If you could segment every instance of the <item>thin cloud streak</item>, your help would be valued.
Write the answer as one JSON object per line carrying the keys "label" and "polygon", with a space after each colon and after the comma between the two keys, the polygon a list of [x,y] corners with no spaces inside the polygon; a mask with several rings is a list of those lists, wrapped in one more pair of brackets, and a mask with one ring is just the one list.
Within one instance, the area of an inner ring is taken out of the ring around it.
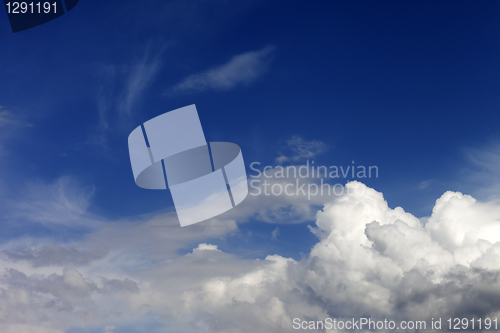
{"label": "thin cloud streak", "polygon": [[98,81],[99,81],[96,99],[97,104],[98,120],[96,128],[89,138],[86,143],[95,144],[106,147],[110,132],[117,131],[127,128],[135,113],[135,109],[162,68],[162,57],[168,44],[163,43],[155,44],[149,43],[140,59],[134,63],[122,66],[115,64],[105,64],[97,65],[95,70]]}
{"label": "thin cloud streak", "polygon": [[136,65],[129,77],[127,82],[126,95],[122,107],[123,112],[128,116],[130,115],[134,106],[144,91],[152,81],[162,66],[161,58],[166,46],[162,46],[159,51],[155,52],[151,50],[151,46],[147,46],[143,59]]}
{"label": "thin cloud streak", "polygon": [[252,83],[267,71],[270,60],[275,49],[272,45],[259,50],[247,52],[233,57],[225,64],[207,70],[201,73],[189,76],[174,86],[170,92],[185,92],[216,91],[226,91],[244,85],[248,85]]}
{"label": "thin cloud streak", "polygon": [[19,117],[15,115],[9,110],[5,109],[5,107],[4,106],[0,106],[0,128],[5,128],[9,126],[13,127],[17,127],[21,126],[26,127],[31,127],[32,125]]}
{"label": "thin cloud streak", "polygon": [[489,200],[500,200],[500,142],[492,142],[481,148],[470,148],[465,150],[466,157],[474,168],[466,170],[464,179],[470,184],[474,193],[481,198]]}

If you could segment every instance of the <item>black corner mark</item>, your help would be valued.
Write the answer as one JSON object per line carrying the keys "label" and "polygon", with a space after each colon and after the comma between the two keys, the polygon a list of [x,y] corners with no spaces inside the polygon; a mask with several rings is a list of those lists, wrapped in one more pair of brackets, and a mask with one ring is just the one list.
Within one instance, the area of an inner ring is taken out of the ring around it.
{"label": "black corner mark", "polygon": [[4,3],[13,33],[32,28],[45,23],[65,14],[65,12],[62,1],[64,1],[65,6],[67,11],[71,10],[78,4],[79,0],[33,0],[20,1],[4,0]]}
{"label": "black corner mark", "polygon": [[72,9],[78,4],[79,0],[64,0],[66,7],[67,11],[70,11]]}
{"label": "black corner mark", "polygon": [[42,0],[20,1],[4,0],[5,7],[8,15],[12,30],[14,33],[35,27],[36,26],[43,24],[65,14],[61,0],[54,0],[46,1]]}

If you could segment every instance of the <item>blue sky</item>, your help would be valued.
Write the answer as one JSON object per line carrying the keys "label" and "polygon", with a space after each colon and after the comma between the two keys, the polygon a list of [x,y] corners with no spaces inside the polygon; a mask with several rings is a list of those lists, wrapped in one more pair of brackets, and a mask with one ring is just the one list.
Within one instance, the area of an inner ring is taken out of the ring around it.
{"label": "blue sky", "polygon": [[[195,103],[208,141],[228,141],[240,145],[249,175],[251,161],[276,167],[279,155],[289,158],[283,165],[300,164],[312,159],[319,166],[377,165],[380,177],[360,181],[382,194],[391,209],[400,206],[425,224],[439,198],[448,190],[469,194],[486,205],[498,199],[500,72],[500,3],[493,1],[317,1],[313,2],[265,1],[134,1],[104,2],[82,0],[72,11],[55,20],[29,30],[12,34],[6,14],[0,14],[0,212],[2,255],[10,254],[1,265],[10,270],[9,262],[24,263],[28,279],[31,274],[61,274],[63,268],[76,269],[89,279],[108,274],[121,281],[128,277],[140,284],[148,279],[138,273],[166,260],[191,260],[199,243],[217,245],[228,262],[260,259],[275,254],[298,261],[313,255],[310,248],[324,239],[310,232],[310,227],[323,228],[315,212],[329,206],[325,198],[310,202],[271,198],[252,199],[219,218],[225,227],[215,232],[177,230],[172,200],[168,191],[148,191],[135,186],[128,156],[127,137],[136,126],[160,114]],[[131,230],[141,228],[176,234],[181,240],[161,256],[162,247],[142,251],[141,241],[127,249],[125,245],[108,244],[100,253],[95,247],[112,228]],[[138,323],[98,320],[73,327],[63,321],[52,332],[104,332],[105,325],[119,327],[118,332],[140,331]],[[181,333],[181,325],[153,310],[138,321],[158,332],[171,324]],[[43,258],[47,244],[68,252],[66,257],[36,263],[33,258]],[[89,257],[80,261],[75,254],[83,248]],[[215,330],[205,317],[206,332]],[[339,179],[343,186],[352,179]]]}

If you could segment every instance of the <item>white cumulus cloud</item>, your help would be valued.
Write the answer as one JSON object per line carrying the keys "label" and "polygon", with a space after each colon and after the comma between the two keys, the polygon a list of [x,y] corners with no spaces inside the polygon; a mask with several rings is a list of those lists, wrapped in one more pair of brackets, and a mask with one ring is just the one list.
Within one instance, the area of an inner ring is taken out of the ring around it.
{"label": "white cumulus cloud", "polygon": [[[0,260],[4,273],[0,281],[0,327],[2,331],[64,332],[72,327],[101,327],[101,331],[124,331],[136,323],[155,322],[161,327],[151,332],[171,331],[180,332],[291,332],[294,318],[315,320],[369,317],[373,319],[408,320],[427,320],[431,318],[470,317],[486,318],[500,316],[500,283],[497,278],[500,268],[500,205],[493,202],[481,202],[460,192],[446,192],[437,200],[431,216],[425,222],[406,212],[401,207],[391,208],[379,192],[355,181],[347,184],[343,195],[321,198],[322,208],[315,213],[316,226],[310,230],[319,238],[307,257],[297,260],[274,254],[262,260],[245,259],[220,250],[216,244],[218,237],[225,237],[237,228],[233,221],[240,218],[235,215],[225,228],[216,225],[197,228],[156,228],[162,223],[175,223],[175,219],[168,215],[152,217],[147,222],[135,223],[111,222],[74,244],[56,244],[47,250],[44,246],[29,245],[31,250],[10,245]],[[104,243],[107,250],[96,254],[84,251]],[[304,197],[289,198],[293,203],[315,205]],[[178,251],[185,248],[190,243],[191,249],[181,256]],[[253,201],[254,209],[258,210],[263,202]],[[55,260],[46,259],[52,253]],[[246,210],[241,217],[247,218]]]}

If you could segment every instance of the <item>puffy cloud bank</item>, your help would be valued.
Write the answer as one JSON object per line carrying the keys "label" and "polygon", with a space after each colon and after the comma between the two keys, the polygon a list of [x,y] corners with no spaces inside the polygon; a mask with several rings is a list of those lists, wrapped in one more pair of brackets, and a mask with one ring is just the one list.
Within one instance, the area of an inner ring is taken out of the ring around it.
{"label": "puffy cloud bank", "polygon": [[[0,331],[5,332],[143,332],[293,332],[293,319],[314,320],[368,317],[373,319],[408,320],[428,320],[441,317],[494,318],[500,316],[500,205],[493,203],[482,203],[469,196],[456,192],[446,192],[437,200],[431,216],[422,221],[398,207],[392,210],[380,193],[358,182],[351,182],[343,195],[331,199],[316,215],[316,227],[310,229],[318,238],[308,257],[298,261],[278,255],[269,256],[264,260],[247,260],[219,250],[216,245],[201,242],[189,253],[177,256],[160,254],[152,250],[155,245],[162,248],[161,241],[172,230],[152,232],[133,227],[118,234],[127,241],[110,240],[108,250],[90,255],[83,265],[81,258],[71,267],[43,266],[44,262],[55,262],[39,257],[51,251],[24,251],[21,256],[9,251],[0,264],[6,268],[1,282],[0,305]],[[112,227],[107,227],[78,244],[79,248],[103,242],[106,235],[113,234]],[[143,244],[146,267],[140,267],[141,246],[136,242],[143,239],[145,232],[151,241]],[[37,260],[23,262],[23,255]],[[134,253],[125,251],[128,246],[134,249]],[[74,254],[66,244],[65,251]]]}

